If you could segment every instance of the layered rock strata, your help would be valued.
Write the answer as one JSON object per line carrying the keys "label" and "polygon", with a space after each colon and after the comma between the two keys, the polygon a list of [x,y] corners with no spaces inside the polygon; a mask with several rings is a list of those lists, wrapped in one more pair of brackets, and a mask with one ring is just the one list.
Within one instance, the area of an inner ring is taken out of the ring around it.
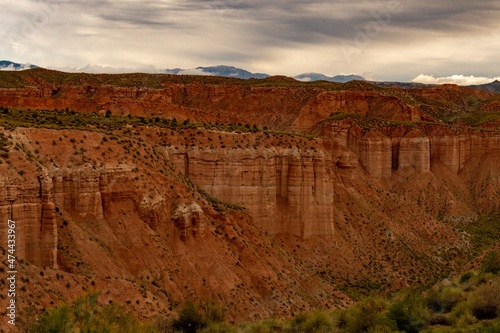
{"label": "layered rock strata", "polygon": [[169,153],[176,166],[192,180],[211,195],[224,201],[247,207],[257,222],[273,235],[282,234],[289,234],[304,238],[313,236],[332,237],[335,229],[335,196],[336,188],[345,187],[357,163],[356,156],[339,145],[335,145],[331,151],[307,151],[296,149],[269,148],[265,149],[224,149],[202,150],[195,148],[182,151],[170,148]]}
{"label": "layered rock strata", "polygon": [[[149,206],[141,208],[141,197],[129,187],[131,173],[129,169],[119,169],[115,168],[96,171],[89,168],[78,168],[76,169],[59,169],[44,173],[38,177],[38,183],[17,183],[4,179],[0,187],[0,218],[3,222],[9,219],[15,220],[17,229],[16,248],[18,257],[25,259],[36,265],[57,268],[58,234],[58,227],[56,217],[56,212],[63,211],[74,219],[94,225],[112,217],[111,205],[121,202],[130,202],[146,222],[152,227],[158,224],[159,217],[155,209]],[[196,221],[196,233],[202,234],[204,229],[203,213],[198,205],[190,208],[189,222]],[[5,223],[1,223],[0,236],[3,240],[7,232]],[[156,207],[163,211],[164,207]]]}
{"label": "layered rock strata", "polygon": [[[4,179],[0,185],[0,215],[1,221],[6,221],[10,219],[16,222],[15,224],[16,246],[15,244],[16,257],[26,259],[37,265],[57,268],[57,225],[54,214],[55,206],[53,202],[43,201],[40,195],[40,188],[36,186],[30,186],[26,184],[18,185]],[[1,223],[0,232],[2,239],[6,239],[7,231],[7,223]]]}
{"label": "layered rock strata", "polygon": [[428,173],[437,162],[444,165],[455,174],[459,173],[470,159],[487,154],[498,154],[500,150],[500,135],[494,132],[464,131],[458,133],[448,132],[443,132],[440,127],[432,128],[426,132],[417,130],[404,131],[390,136],[377,130],[363,132],[360,128],[349,122],[341,122],[337,123],[324,125],[320,134],[347,147],[359,157],[359,161],[374,178],[381,179],[390,179],[395,171],[408,175]]}

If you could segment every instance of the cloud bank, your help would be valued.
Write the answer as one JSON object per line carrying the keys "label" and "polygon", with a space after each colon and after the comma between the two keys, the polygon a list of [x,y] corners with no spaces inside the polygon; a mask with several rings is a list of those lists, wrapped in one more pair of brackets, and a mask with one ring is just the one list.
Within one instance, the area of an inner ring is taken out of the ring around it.
{"label": "cloud bank", "polygon": [[93,74],[102,73],[110,74],[129,73],[134,73],[138,72],[143,73],[164,73],[165,69],[161,69],[154,66],[148,66],[148,65],[133,67],[116,67],[110,66],[92,65],[88,64],[83,67],[52,67],[52,69],[67,72],[81,73],[79,72],[88,73],[95,73]]}
{"label": "cloud bank", "polygon": [[500,77],[489,78],[487,77],[476,77],[472,75],[468,76],[460,75],[453,75],[446,77],[437,77],[430,75],[420,74],[411,81],[413,82],[427,84],[454,84],[462,86],[477,85],[485,84],[490,83],[496,80],[500,80]]}

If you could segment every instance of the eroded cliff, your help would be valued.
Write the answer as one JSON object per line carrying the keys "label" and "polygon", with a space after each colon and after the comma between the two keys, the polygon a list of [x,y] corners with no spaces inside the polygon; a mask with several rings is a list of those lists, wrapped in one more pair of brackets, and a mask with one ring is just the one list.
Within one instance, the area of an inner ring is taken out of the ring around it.
{"label": "eroded cliff", "polygon": [[[232,317],[237,320],[289,314],[315,306],[340,306],[350,300],[338,290],[361,292],[371,288],[387,291],[420,283],[429,283],[456,265],[454,259],[469,248],[468,238],[454,229],[453,221],[473,219],[481,214],[498,213],[500,198],[500,135],[495,116],[495,95],[449,86],[420,90],[377,88],[366,83],[334,84],[306,84],[283,78],[249,81],[215,78],[174,77],[158,75],[68,75],[42,70],[17,74],[16,80],[0,81],[1,133],[0,219],[15,219],[19,224],[18,252],[21,271],[38,284],[22,282],[27,291],[21,298],[24,305],[38,297],[41,307],[94,287],[110,290],[101,297],[104,302],[112,299],[146,316],[172,314],[184,300],[211,298],[228,305]],[[1,224],[0,237],[5,238],[6,226]],[[460,118],[458,123],[449,122],[450,117]],[[488,112],[485,123],[480,112]]]}
{"label": "eroded cliff", "polygon": [[[5,163],[0,164],[3,176],[0,197],[0,219],[15,219],[17,226],[17,251],[19,270],[23,277],[18,286],[26,291],[18,295],[20,309],[37,300],[40,307],[94,287],[109,291],[102,297],[129,307],[140,316],[168,315],[187,299],[212,300],[226,304],[233,319],[268,317],[274,314],[287,315],[316,303],[328,306],[345,304],[350,299],[321,281],[299,261],[271,240],[249,215],[226,208],[218,213],[201,193],[182,173],[177,173],[163,147],[125,136],[118,142],[105,134],[96,132],[19,129],[9,133],[12,146],[23,147],[18,151],[13,150]],[[149,157],[143,161],[125,153],[122,140],[133,147],[134,153]],[[34,165],[32,169],[19,172],[18,159]],[[0,238],[6,239],[6,223],[1,223]],[[312,285],[317,292],[309,295]]]}
{"label": "eroded cliff", "polygon": [[249,148],[231,149],[201,149],[197,148],[182,150],[171,148],[167,151],[175,165],[194,182],[213,196],[225,201],[248,208],[257,223],[263,226],[271,235],[288,234],[303,238],[314,236],[333,237],[335,229],[335,202],[336,188],[341,186],[343,191],[350,186],[349,181],[354,175],[353,170],[357,165],[357,160],[354,154],[338,144],[331,144],[330,151],[312,149],[282,148],[277,147],[258,149]]}

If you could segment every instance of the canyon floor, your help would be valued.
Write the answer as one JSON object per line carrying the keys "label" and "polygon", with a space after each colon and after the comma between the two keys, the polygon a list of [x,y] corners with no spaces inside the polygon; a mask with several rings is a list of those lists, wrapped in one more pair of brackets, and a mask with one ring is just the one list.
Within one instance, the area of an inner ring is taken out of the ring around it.
{"label": "canyon floor", "polygon": [[[20,320],[90,290],[101,290],[100,302],[120,304],[141,318],[174,316],[185,301],[221,303],[227,307],[229,319],[235,322],[273,317],[287,317],[316,308],[343,308],[366,295],[391,293],[408,286],[431,285],[453,272],[459,272],[484,250],[466,228],[479,220],[498,221],[500,210],[500,95],[451,85],[412,89],[377,87],[366,82],[332,83],[323,82],[305,83],[282,77],[244,80],[210,77],[133,74],[113,75],[77,74],[36,69],[19,72],[0,72],[0,235],[3,259],[2,274],[6,276],[8,219],[16,221],[17,308]],[[0,301],[4,310],[9,300],[4,292]]]}

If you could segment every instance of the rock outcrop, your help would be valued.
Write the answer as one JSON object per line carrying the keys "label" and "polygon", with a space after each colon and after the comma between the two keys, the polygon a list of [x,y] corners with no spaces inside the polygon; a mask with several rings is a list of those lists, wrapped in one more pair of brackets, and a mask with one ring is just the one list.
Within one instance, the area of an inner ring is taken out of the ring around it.
{"label": "rock outcrop", "polygon": [[[284,253],[279,254],[260,229],[252,225],[247,216],[234,216],[231,212],[218,217],[215,225],[213,211],[201,202],[191,201],[178,195],[170,197],[166,195],[158,199],[140,190],[133,189],[130,170],[113,168],[98,170],[84,168],[43,171],[42,181],[2,183],[0,187],[0,220],[11,218],[16,221],[17,233],[16,257],[30,265],[17,264],[24,277],[36,282],[46,276],[56,282],[66,276],[60,287],[63,292],[81,293],[81,287],[89,283],[88,276],[108,290],[112,300],[127,305],[134,297],[147,305],[136,313],[149,318],[152,314],[169,312],[168,308],[194,297],[201,299],[209,298],[240,305],[229,311],[232,318],[252,317],[270,316],[276,313],[289,314],[294,308],[307,308],[309,301],[301,296],[314,278],[305,269],[292,265],[293,259]],[[35,291],[37,284],[33,284],[18,299],[19,306],[28,307],[30,297],[37,297],[45,307],[54,296],[44,289]],[[319,283],[315,288],[328,290],[328,303],[344,296]],[[0,237],[6,240],[6,223],[1,223]],[[142,285],[137,293],[136,279],[140,280]],[[115,284],[108,284],[111,275]],[[206,216],[203,204],[211,216]],[[54,201],[45,202],[52,197]],[[149,306],[154,301],[154,308]]]}
{"label": "rock outcrop", "polygon": [[[23,184],[19,184],[7,179],[2,179],[0,185],[0,217],[2,221],[6,221],[10,219],[16,222],[16,256],[20,258],[24,258],[35,264],[40,266],[57,267],[57,227],[54,217],[54,204],[51,202],[43,201],[39,194],[41,192],[39,187]],[[7,239],[7,223],[1,223],[0,235],[3,239]]]}
{"label": "rock outcrop", "polygon": [[169,154],[179,170],[183,172],[192,180],[211,195],[222,200],[248,208],[255,220],[272,235],[289,234],[302,238],[317,236],[332,238],[334,233],[336,216],[335,203],[335,193],[337,187],[344,187],[341,176],[349,177],[358,163],[353,154],[339,145],[333,145],[330,151],[308,151],[296,149],[215,149],[211,150],[189,149],[182,151],[170,149]]}
{"label": "rock outcrop", "polygon": [[191,235],[194,237],[204,237],[205,235],[206,223],[203,211],[201,207],[196,203],[194,202],[190,204],[182,204],[177,207],[174,212],[173,220],[176,225],[180,230],[180,238],[184,241],[188,239]]}

